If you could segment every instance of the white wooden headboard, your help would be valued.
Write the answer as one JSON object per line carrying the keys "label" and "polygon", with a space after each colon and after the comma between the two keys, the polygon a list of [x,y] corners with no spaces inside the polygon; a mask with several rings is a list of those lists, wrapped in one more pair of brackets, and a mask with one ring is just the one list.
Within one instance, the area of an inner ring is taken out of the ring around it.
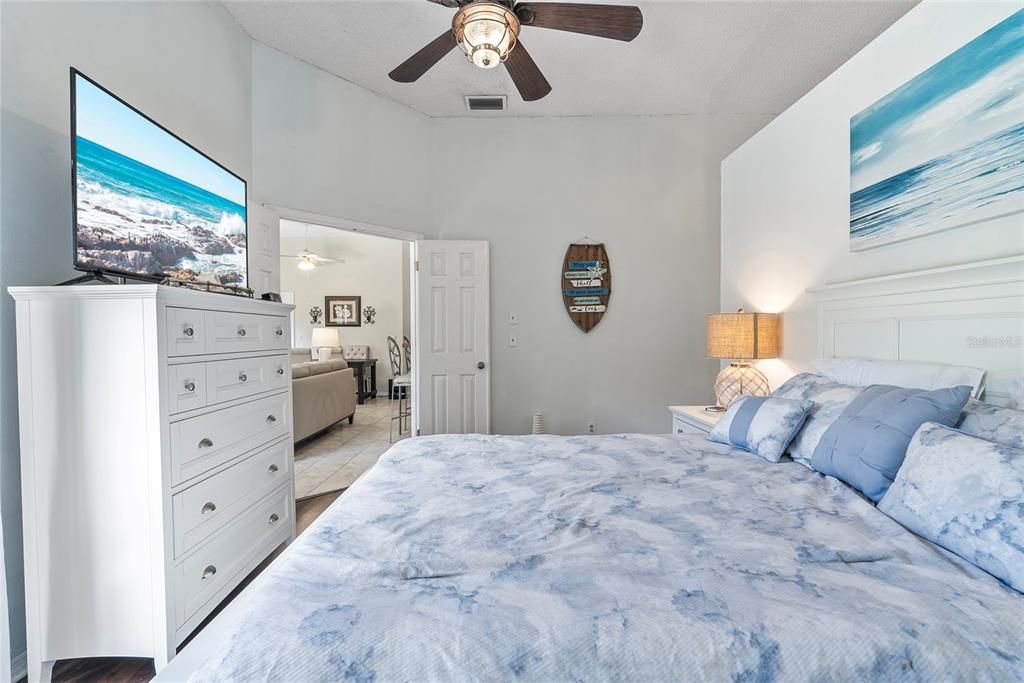
{"label": "white wooden headboard", "polygon": [[832,284],[810,290],[817,300],[819,356],[825,358],[863,358],[924,361],[979,367],[988,371],[986,401],[1005,404],[1010,381],[1024,376],[1024,255],[975,263]]}

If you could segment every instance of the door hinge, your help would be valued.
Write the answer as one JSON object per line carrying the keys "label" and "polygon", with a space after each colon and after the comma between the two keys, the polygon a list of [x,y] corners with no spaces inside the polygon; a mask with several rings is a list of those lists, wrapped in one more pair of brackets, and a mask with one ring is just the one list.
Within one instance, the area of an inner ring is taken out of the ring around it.
{"label": "door hinge", "polygon": [[419,272],[419,262],[417,259],[415,262],[415,271]]}

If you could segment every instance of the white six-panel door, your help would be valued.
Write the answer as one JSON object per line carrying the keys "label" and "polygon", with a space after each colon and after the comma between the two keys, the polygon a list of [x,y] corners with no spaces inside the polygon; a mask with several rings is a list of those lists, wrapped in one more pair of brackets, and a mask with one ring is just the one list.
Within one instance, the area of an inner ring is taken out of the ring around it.
{"label": "white six-panel door", "polygon": [[414,347],[414,405],[419,433],[423,435],[449,433],[490,433],[489,366],[489,243],[481,241],[416,241]]}

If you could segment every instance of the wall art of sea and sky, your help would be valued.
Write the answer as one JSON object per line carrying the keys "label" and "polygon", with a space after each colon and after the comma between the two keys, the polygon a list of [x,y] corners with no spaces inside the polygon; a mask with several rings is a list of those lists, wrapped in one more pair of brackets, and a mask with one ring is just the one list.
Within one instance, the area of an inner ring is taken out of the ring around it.
{"label": "wall art of sea and sky", "polygon": [[1024,9],[998,24],[850,119],[851,160],[850,245],[852,252],[1024,211]]}

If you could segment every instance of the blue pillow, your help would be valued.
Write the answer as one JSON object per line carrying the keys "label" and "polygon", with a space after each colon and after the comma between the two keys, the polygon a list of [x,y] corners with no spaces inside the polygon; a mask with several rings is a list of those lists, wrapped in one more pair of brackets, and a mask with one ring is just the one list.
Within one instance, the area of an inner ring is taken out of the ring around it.
{"label": "blue pillow", "polygon": [[1000,579],[1019,591],[1024,592],[1024,449],[991,442],[938,425],[929,423],[921,427],[911,441],[904,463],[891,486],[877,507],[910,530],[958,555]]}
{"label": "blue pillow", "polygon": [[814,403],[808,400],[745,396],[736,400],[719,420],[709,434],[709,440],[730,445],[753,453],[770,462],[778,462],[786,448],[802,426]]}
{"label": "blue pillow", "polygon": [[870,385],[854,399],[824,434],[814,450],[811,460],[811,468],[849,484],[875,502],[881,499],[895,477],[906,454],[907,448],[914,434],[924,422],[934,422],[947,426],[955,425],[971,391],[970,385],[929,391],[884,385]]}

